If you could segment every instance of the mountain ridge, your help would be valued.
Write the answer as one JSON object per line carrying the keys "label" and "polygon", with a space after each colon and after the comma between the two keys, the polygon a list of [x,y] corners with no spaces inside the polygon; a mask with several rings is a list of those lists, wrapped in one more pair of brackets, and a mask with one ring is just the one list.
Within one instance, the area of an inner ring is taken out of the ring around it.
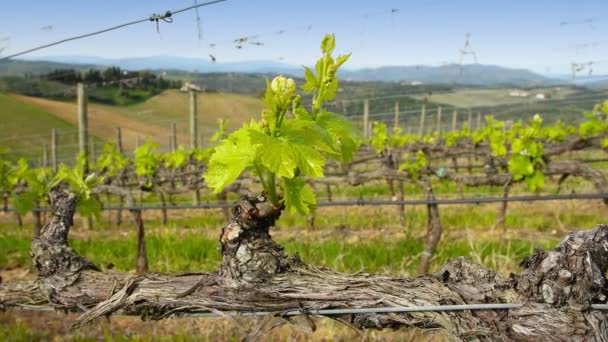
{"label": "mountain ridge", "polygon": [[[346,68],[340,71],[340,75],[344,80],[359,81],[410,82],[419,82],[427,84],[457,84],[479,86],[530,86],[568,84],[568,80],[550,77],[532,72],[526,69],[509,68],[495,65],[469,64],[464,65],[451,64],[439,66],[399,66],[399,65],[362,68]],[[46,62],[66,64],[85,65],[90,67],[109,66],[118,66],[124,69],[133,70],[139,70],[146,69],[160,71],[167,70],[178,70],[204,74],[228,72],[241,73],[277,73],[303,77],[302,67],[280,62],[268,60],[258,60],[238,62],[215,63],[207,59],[202,58],[167,56],[132,57],[126,58],[104,58],[88,56],[46,56],[48,57],[29,58],[17,61],[39,63]]]}

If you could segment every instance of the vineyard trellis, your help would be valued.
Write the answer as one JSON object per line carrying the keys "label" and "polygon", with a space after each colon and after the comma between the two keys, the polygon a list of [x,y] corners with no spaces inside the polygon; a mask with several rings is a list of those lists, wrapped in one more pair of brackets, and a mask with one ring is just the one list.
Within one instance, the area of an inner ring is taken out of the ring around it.
{"label": "vineyard trellis", "polygon": [[[307,179],[314,188],[324,187],[329,201],[318,203],[318,207],[360,205],[397,205],[398,220],[405,226],[405,205],[426,205],[429,219],[426,246],[420,270],[423,274],[427,270],[442,232],[438,206],[448,204],[484,203],[501,202],[497,225],[504,225],[508,202],[516,201],[597,198],[607,202],[608,185],[604,174],[589,164],[603,159],[559,160],[562,155],[576,151],[603,150],[605,142],[606,122],[601,113],[607,110],[605,104],[595,108],[578,127],[558,123],[544,126],[539,116],[528,123],[520,122],[507,128],[505,123],[487,116],[485,126],[478,125],[474,131],[465,123],[461,129],[443,132],[438,130],[426,135],[404,134],[397,125],[391,130],[383,122],[375,122],[370,132],[369,147],[362,148],[355,159],[347,165],[328,165],[325,177]],[[182,208],[222,208],[228,221],[229,194],[242,195],[258,189],[261,184],[246,176],[218,195],[215,202],[200,203],[201,193],[207,186],[201,176],[205,171],[208,159],[214,147],[196,148],[198,132],[191,129],[191,150],[181,146],[165,153],[158,152],[158,145],[149,141],[136,149],[132,159],[126,157],[119,141],[117,145],[108,144],[94,163],[92,170],[105,179],[94,191],[98,199],[116,197],[119,205],[100,205],[100,210],[117,210],[116,223],[121,224],[123,210],[131,212],[138,231],[138,247],[141,271],[146,269],[145,243],[142,210],[152,209],[137,203],[137,193],[155,193],[161,203],[153,208],[161,210],[163,224],[168,222],[168,210],[180,209],[178,205],[173,205],[175,196],[193,192],[193,204]],[[4,185],[4,210],[12,210],[7,204],[11,193],[16,193],[15,204],[24,204],[21,199],[25,197],[25,207],[14,209],[19,223],[26,210],[34,212],[36,235],[43,223],[41,200],[45,196],[40,184],[34,186],[36,195],[29,193],[27,183],[50,177],[51,172],[44,167],[38,171],[27,170],[23,161],[20,167],[12,167],[5,162],[5,173],[13,172],[13,177],[7,177],[13,185]],[[558,186],[568,177],[577,176],[588,180],[597,188],[597,194],[562,195],[509,197],[510,188],[517,182],[540,182],[531,188],[536,191],[543,187],[545,175],[559,177]],[[496,197],[437,199],[432,188],[435,181],[451,181],[459,185],[474,186],[490,185],[503,187],[503,197]],[[364,199],[337,201],[333,199],[332,187],[346,184],[357,186],[374,182],[385,182],[392,199],[383,201]],[[537,156],[518,158],[523,168],[532,168],[524,174],[510,163],[515,160],[511,144],[515,141],[524,142],[539,150]],[[404,182],[417,184],[426,195],[427,199],[407,199],[403,190]],[[215,142],[226,135],[223,125],[215,135]],[[190,122],[196,124],[196,106],[191,107]],[[476,165],[471,162],[471,158],[481,158],[484,162]],[[191,103],[196,103],[195,95],[191,94]],[[475,167],[484,168],[479,172],[472,172]],[[464,158],[468,163],[458,164]]]}
{"label": "vineyard trellis", "polygon": [[[40,210],[33,210],[37,223],[30,254],[38,276],[35,282],[13,282],[0,285],[0,309],[48,303],[58,310],[85,311],[72,325],[77,328],[98,318],[119,312],[158,319],[184,314],[265,311],[270,315],[295,309],[321,314],[335,312],[322,310],[368,310],[335,318],[357,328],[394,328],[410,326],[443,330],[451,339],[510,340],[550,339],[555,336],[598,341],[608,340],[608,316],[588,308],[595,304],[605,304],[608,293],[606,285],[608,226],[598,225],[593,230],[573,232],[552,251],[537,250],[521,262],[523,272],[506,277],[459,257],[440,268],[435,274],[409,279],[386,275],[361,274],[347,275],[305,264],[297,255],[290,257],[268,232],[285,210],[309,215],[318,205],[312,186],[357,185],[385,181],[393,196],[403,197],[405,181],[419,187],[427,199],[427,229],[420,269],[425,274],[443,230],[434,186],[439,182],[450,181],[471,186],[490,185],[503,186],[505,199],[514,184],[521,183],[536,192],[544,188],[548,176],[559,176],[558,185],[569,177],[579,177],[592,183],[601,195],[607,193],[608,181],[602,171],[577,161],[558,159],[567,152],[602,149],[608,146],[607,101],[586,114],[587,120],[575,127],[559,123],[546,126],[538,115],[528,122],[519,121],[509,127],[489,116],[485,127],[424,135],[403,134],[398,128],[390,132],[384,123],[374,123],[368,143],[374,148],[362,150],[360,157],[367,162],[353,163],[353,155],[361,143],[349,121],[323,107],[324,102],[333,99],[338,88],[337,70],[350,56],[333,57],[335,37],[327,35],[321,43],[322,56],[314,70],[306,68],[306,82],[302,89],[314,98],[310,110],[303,106],[294,81],[280,76],[267,84],[262,117],[223,138],[217,146],[161,153],[151,140],[136,149],[133,158],[126,157],[116,145],[108,144],[96,162],[89,163],[86,149],[81,153],[75,166],[60,165],[55,173],[49,168],[30,168],[26,161],[0,163],[0,189],[6,207],[10,199],[19,213],[38,208],[43,200],[49,200],[52,214],[42,228]],[[208,188],[224,202],[228,191],[239,195],[220,234],[221,266],[213,273],[196,272],[173,275],[147,272],[144,223],[140,206],[136,206],[136,193],[148,192],[157,194],[163,203],[167,197]],[[103,271],[68,245],[68,236],[76,211],[85,216],[99,214],[101,194],[119,196],[137,228],[138,249],[137,274]],[[373,310],[380,305],[397,307],[483,304],[488,303],[523,304],[518,310],[477,315],[470,311],[396,312]],[[460,172],[458,158],[481,157],[486,162],[482,172]],[[449,170],[433,166],[434,161],[450,160],[455,167]]]}

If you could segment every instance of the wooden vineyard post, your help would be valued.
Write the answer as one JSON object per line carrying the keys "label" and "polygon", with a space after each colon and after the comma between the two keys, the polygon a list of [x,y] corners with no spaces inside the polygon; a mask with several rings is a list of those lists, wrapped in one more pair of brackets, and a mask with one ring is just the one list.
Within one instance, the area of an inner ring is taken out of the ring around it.
{"label": "wooden vineyard post", "polygon": [[189,105],[190,111],[190,147],[194,149],[198,147],[198,128],[197,105],[197,94],[194,90],[190,90],[189,94],[190,106]]}
{"label": "wooden vineyard post", "polygon": [[[84,174],[88,173],[89,169],[89,161],[88,138],[88,99],[86,89],[83,83],[78,83],[77,88],[77,96],[78,118],[79,140],[79,153],[84,156]],[[83,224],[85,229],[92,229],[92,221],[91,217],[83,218]]]}
{"label": "wooden vineyard post", "polygon": [[400,102],[396,101],[394,111],[395,111],[394,116],[394,130],[397,130],[399,127],[399,119],[400,114],[399,103]]}
{"label": "wooden vineyard post", "polygon": [[[192,149],[198,148],[198,127],[197,98],[197,94],[194,90],[190,90],[189,94],[190,104],[190,144]],[[200,192],[198,188],[194,192],[193,201],[194,205],[200,205]]]}
{"label": "wooden vineyard post", "polygon": [[457,129],[457,118],[458,114],[457,110],[454,110],[452,114],[452,130],[454,133]]}
{"label": "wooden vineyard post", "polygon": [[365,98],[364,102],[363,119],[363,134],[365,139],[369,138],[370,133],[369,130],[369,100]]}
{"label": "wooden vineyard post", "polygon": [[132,210],[132,215],[134,219],[135,223],[137,227],[137,247],[136,268],[136,272],[141,274],[142,273],[148,272],[148,262],[146,246],[145,237],[145,231],[144,224],[142,216],[142,211],[138,209],[136,210]]}
{"label": "wooden vineyard post", "polygon": [[116,141],[118,152],[121,154],[123,154],[122,134],[120,127],[116,127]]}
{"label": "wooden vineyard post", "polygon": [[506,216],[508,204],[507,200],[509,196],[509,192],[511,185],[511,180],[509,180],[503,187],[503,197],[505,200],[500,205],[500,210],[497,219],[496,226],[502,229],[503,232],[506,232],[507,228],[506,223]]}
{"label": "wooden vineyard post", "polygon": [[420,136],[423,136],[424,134],[425,117],[426,113],[426,104],[423,104],[421,110],[420,122],[419,133]]}
{"label": "wooden vineyard post", "polygon": [[398,200],[402,202],[397,208],[401,226],[405,228],[406,224],[405,215],[405,206],[403,203],[404,199],[405,201],[404,192],[404,180],[400,180],[397,182],[398,186]]}
{"label": "wooden vineyard post", "polygon": [[[473,124],[472,112],[470,108],[469,107],[468,114],[468,123],[469,131],[473,132],[472,122]],[[472,166],[471,168],[472,163],[472,159],[469,155],[467,158],[468,168],[468,173],[471,174],[472,174]]]}
{"label": "wooden vineyard post", "polygon": [[438,134],[441,134],[441,122],[442,112],[442,108],[443,107],[439,106],[437,108],[437,118],[436,129]]}
{"label": "wooden vineyard post", "polygon": [[[418,272],[420,274],[428,273],[433,256],[442,234],[442,227],[437,203],[429,203],[427,206],[427,231],[424,238],[424,247]],[[434,201],[435,199],[434,193],[432,188],[430,182],[425,182],[424,186],[428,201]]]}
{"label": "wooden vineyard post", "polygon": [[57,132],[55,128],[51,128],[51,163],[53,171],[54,172],[56,173],[58,169],[57,158],[57,142],[58,144],[57,137]]}
{"label": "wooden vineyard post", "polygon": [[[122,222],[122,210],[124,202],[124,200],[123,196],[119,195],[118,196],[118,209],[116,212],[116,216],[115,218],[117,227],[118,226],[120,226]],[[124,153],[122,138],[122,131],[120,127],[116,127],[116,140],[117,148],[119,153],[122,154]]]}
{"label": "wooden vineyard post", "polygon": [[176,127],[176,123],[172,122],[174,123],[171,123],[170,143],[170,149],[173,153],[176,149],[177,151],[177,135],[176,131],[177,131]]}
{"label": "wooden vineyard post", "polygon": [[88,126],[87,105],[88,103],[86,89],[83,83],[78,83],[77,88],[78,121],[79,143],[79,152],[84,155],[85,159],[85,173],[88,172],[89,155],[88,144]]}
{"label": "wooden vineyard post", "polygon": [[478,112],[477,115],[477,122],[476,129],[478,129],[478,130],[482,128],[481,112]]}

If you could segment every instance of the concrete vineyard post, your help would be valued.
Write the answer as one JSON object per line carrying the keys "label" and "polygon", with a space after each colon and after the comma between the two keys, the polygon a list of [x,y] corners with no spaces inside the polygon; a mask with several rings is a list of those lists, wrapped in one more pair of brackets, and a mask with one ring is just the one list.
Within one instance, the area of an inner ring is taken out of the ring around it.
{"label": "concrete vineyard post", "polygon": [[457,110],[454,110],[452,114],[452,131],[456,131],[457,129],[457,117],[458,113]]}

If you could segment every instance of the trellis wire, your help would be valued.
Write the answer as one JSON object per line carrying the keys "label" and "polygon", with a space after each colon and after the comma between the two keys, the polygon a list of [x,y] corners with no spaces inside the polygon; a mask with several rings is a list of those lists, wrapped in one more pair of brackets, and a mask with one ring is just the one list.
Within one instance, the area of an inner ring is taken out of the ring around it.
{"label": "trellis wire", "polygon": [[92,36],[118,29],[128,26],[145,22],[154,21],[158,24],[158,19],[163,20],[170,19],[174,15],[185,11],[226,1],[227,0],[215,0],[199,4],[198,4],[181,9],[172,11],[167,11],[162,14],[153,14],[146,18],[129,22],[93,32],[64,39],[27,50],[0,58],[0,61],[6,60],[32,52],[57,45],[67,42]]}
{"label": "trellis wire", "polygon": [[[356,200],[336,201],[321,202],[317,203],[317,207],[335,207],[358,206],[381,206],[404,205],[429,205],[434,204],[438,205],[459,204],[480,204],[485,203],[518,202],[548,201],[561,200],[586,199],[608,199],[608,193],[594,193],[592,194],[572,194],[533,196],[492,197],[472,198],[446,199],[440,199],[430,200],[426,199],[416,200],[368,200],[360,199]],[[102,207],[102,211],[131,210],[173,210],[196,209],[212,209],[229,208],[234,205],[231,203],[207,203],[199,205],[159,206],[127,206],[123,207],[111,206]],[[38,212],[49,212],[51,208],[36,208],[31,211]],[[11,212],[17,210],[14,208],[5,208],[0,211]]]}

